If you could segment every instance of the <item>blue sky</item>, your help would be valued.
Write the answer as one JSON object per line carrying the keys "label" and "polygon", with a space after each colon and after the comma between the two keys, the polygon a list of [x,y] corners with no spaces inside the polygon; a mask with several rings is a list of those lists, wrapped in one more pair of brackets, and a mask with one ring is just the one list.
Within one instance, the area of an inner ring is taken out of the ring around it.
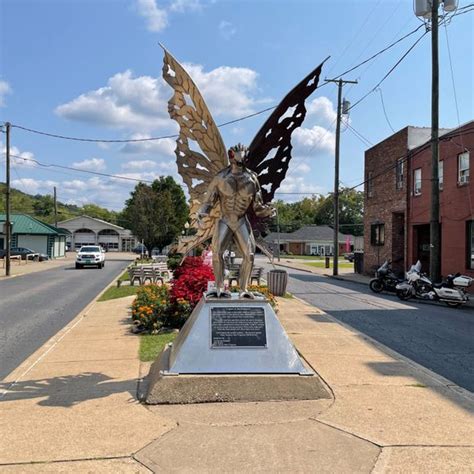
{"label": "blue sky", "polygon": [[[218,124],[277,104],[286,93],[327,56],[332,56],[323,70],[322,79],[338,75],[421,25],[410,0],[257,1],[158,0],[0,0],[0,121],[50,133],[85,138],[124,139],[167,135],[177,130],[167,114],[167,102],[172,90],[161,80],[162,52],[157,42],[162,42],[191,73]],[[12,154],[48,163],[148,180],[163,174],[177,175],[172,139],[139,145],[83,143],[46,137],[12,128]],[[430,126],[430,99],[431,63],[430,38],[427,34],[377,90],[350,111],[350,125],[373,145],[393,133],[382,109],[381,92],[391,127],[396,131],[407,125]],[[309,115],[294,138],[294,155],[281,192],[327,193],[333,186],[336,84],[329,84],[315,91],[307,103]],[[474,12],[453,17],[447,26],[440,27],[440,127],[452,127],[473,119],[473,76]],[[60,201],[77,204],[96,203],[112,209],[120,209],[135,183],[52,168],[44,168],[13,158],[12,185],[29,193],[50,193],[56,185]],[[345,87],[344,96],[353,103],[372,89],[424,31],[425,27],[376,59],[344,77],[360,84]],[[363,181],[363,157],[368,145],[345,126],[341,138],[341,184],[351,186]],[[225,144],[249,143],[269,113],[220,128]],[[453,75],[459,110],[458,118],[446,41],[450,44]],[[277,197],[294,201],[306,195],[282,194]],[[460,8],[469,5],[470,1],[460,0]],[[6,179],[3,165],[0,180]]]}

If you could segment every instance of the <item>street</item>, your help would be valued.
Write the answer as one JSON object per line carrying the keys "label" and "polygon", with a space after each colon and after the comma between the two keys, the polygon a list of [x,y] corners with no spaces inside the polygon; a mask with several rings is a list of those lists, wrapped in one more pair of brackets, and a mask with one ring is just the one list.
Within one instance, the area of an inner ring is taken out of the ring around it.
{"label": "street", "polygon": [[62,267],[0,281],[0,380],[2,380],[49,339],[71,321],[119,272],[128,262],[117,260],[108,260],[103,269],[89,268],[78,270],[74,269],[74,262]]}
{"label": "street", "polygon": [[[474,392],[474,310],[467,308],[453,309],[441,304],[400,301],[396,296],[387,294],[376,295],[363,285],[331,279],[327,277],[287,268],[289,275],[288,291],[386,346],[395,351],[470,391]],[[273,267],[259,258],[257,265],[264,267],[265,273]]]}

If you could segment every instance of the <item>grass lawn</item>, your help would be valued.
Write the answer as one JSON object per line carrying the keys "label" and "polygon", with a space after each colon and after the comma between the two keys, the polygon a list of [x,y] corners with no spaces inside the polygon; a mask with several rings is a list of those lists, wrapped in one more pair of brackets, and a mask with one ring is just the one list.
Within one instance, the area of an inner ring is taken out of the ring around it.
{"label": "grass lawn", "polygon": [[129,281],[129,274],[127,269],[118,279],[118,280],[122,282],[125,281]]}
{"label": "grass lawn", "polygon": [[176,337],[178,333],[176,332],[172,332],[155,335],[148,335],[150,334],[141,335],[140,338],[139,357],[141,362],[147,362],[154,361],[159,354],[163,349],[167,343],[172,342]]}
{"label": "grass lawn", "polygon": [[280,258],[283,259],[289,259],[308,260],[321,260],[323,261],[325,257],[318,256],[302,255],[281,255]]}
{"label": "grass lawn", "polygon": [[[354,268],[354,264],[344,260],[340,260],[338,264],[339,269],[340,268]],[[325,268],[325,263],[326,262],[323,261],[319,262],[310,262],[304,264],[306,265],[318,268]],[[330,268],[333,268],[333,262],[331,259],[330,264]]]}
{"label": "grass lawn", "polygon": [[112,286],[107,289],[97,301],[105,301],[118,298],[134,295],[138,292],[139,286],[122,286],[118,288],[116,286]]}

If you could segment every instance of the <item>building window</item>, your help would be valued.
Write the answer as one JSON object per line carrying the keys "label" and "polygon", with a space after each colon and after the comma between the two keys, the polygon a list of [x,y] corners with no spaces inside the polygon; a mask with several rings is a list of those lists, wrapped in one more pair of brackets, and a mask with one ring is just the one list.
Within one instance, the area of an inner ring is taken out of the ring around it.
{"label": "building window", "polygon": [[416,196],[421,195],[422,177],[422,172],[421,168],[419,168],[414,170],[414,195]]}
{"label": "building window", "polygon": [[384,224],[372,224],[371,227],[371,245],[376,246],[380,246],[384,245],[385,235],[385,228]]}
{"label": "building window", "polygon": [[373,174],[372,172],[368,172],[367,177],[367,195],[368,197],[372,197],[373,195]]}
{"label": "building window", "polygon": [[402,158],[397,161],[396,170],[396,189],[401,189],[403,188],[404,168],[404,159]]}
{"label": "building window", "polygon": [[439,185],[439,189],[441,190],[443,189],[444,171],[444,161],[442,160],[441,159],[438,163],[438,169]]}
{"label": "building window", "polygon": [[469,182],[469,152],[465,152],[458,155],[458,183],[461,184],[465,184]]}
{"label": "building window", "polygon": [[474,269],[474,221],[466,221],[466,227],[467,233],[466,231],[467,239],[466,245],[467,255],[467,259],[466,265],[468,269]]}

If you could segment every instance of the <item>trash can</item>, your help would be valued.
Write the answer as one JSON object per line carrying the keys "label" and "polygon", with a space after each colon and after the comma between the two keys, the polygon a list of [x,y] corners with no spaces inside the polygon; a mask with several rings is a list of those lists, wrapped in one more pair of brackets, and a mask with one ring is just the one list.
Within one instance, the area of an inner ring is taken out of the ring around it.
{"label": "trash can", "polygon": [[325,258],[325,268],[330,268],[330,258],[331,257],[327,256]]}
{"label": "trash can", "polygon": [[362,274],[363,272],[363,259],[364,253],[361,251],[355,251],[354,254],[354,272],[358,274]]}
{"label": "trash can", "polygon": [[267,272],[267,276],[268,288],[271,293],[276,296],[285,296],[288,280],[288,274],[286,270],[280,270],[274,269]]}

